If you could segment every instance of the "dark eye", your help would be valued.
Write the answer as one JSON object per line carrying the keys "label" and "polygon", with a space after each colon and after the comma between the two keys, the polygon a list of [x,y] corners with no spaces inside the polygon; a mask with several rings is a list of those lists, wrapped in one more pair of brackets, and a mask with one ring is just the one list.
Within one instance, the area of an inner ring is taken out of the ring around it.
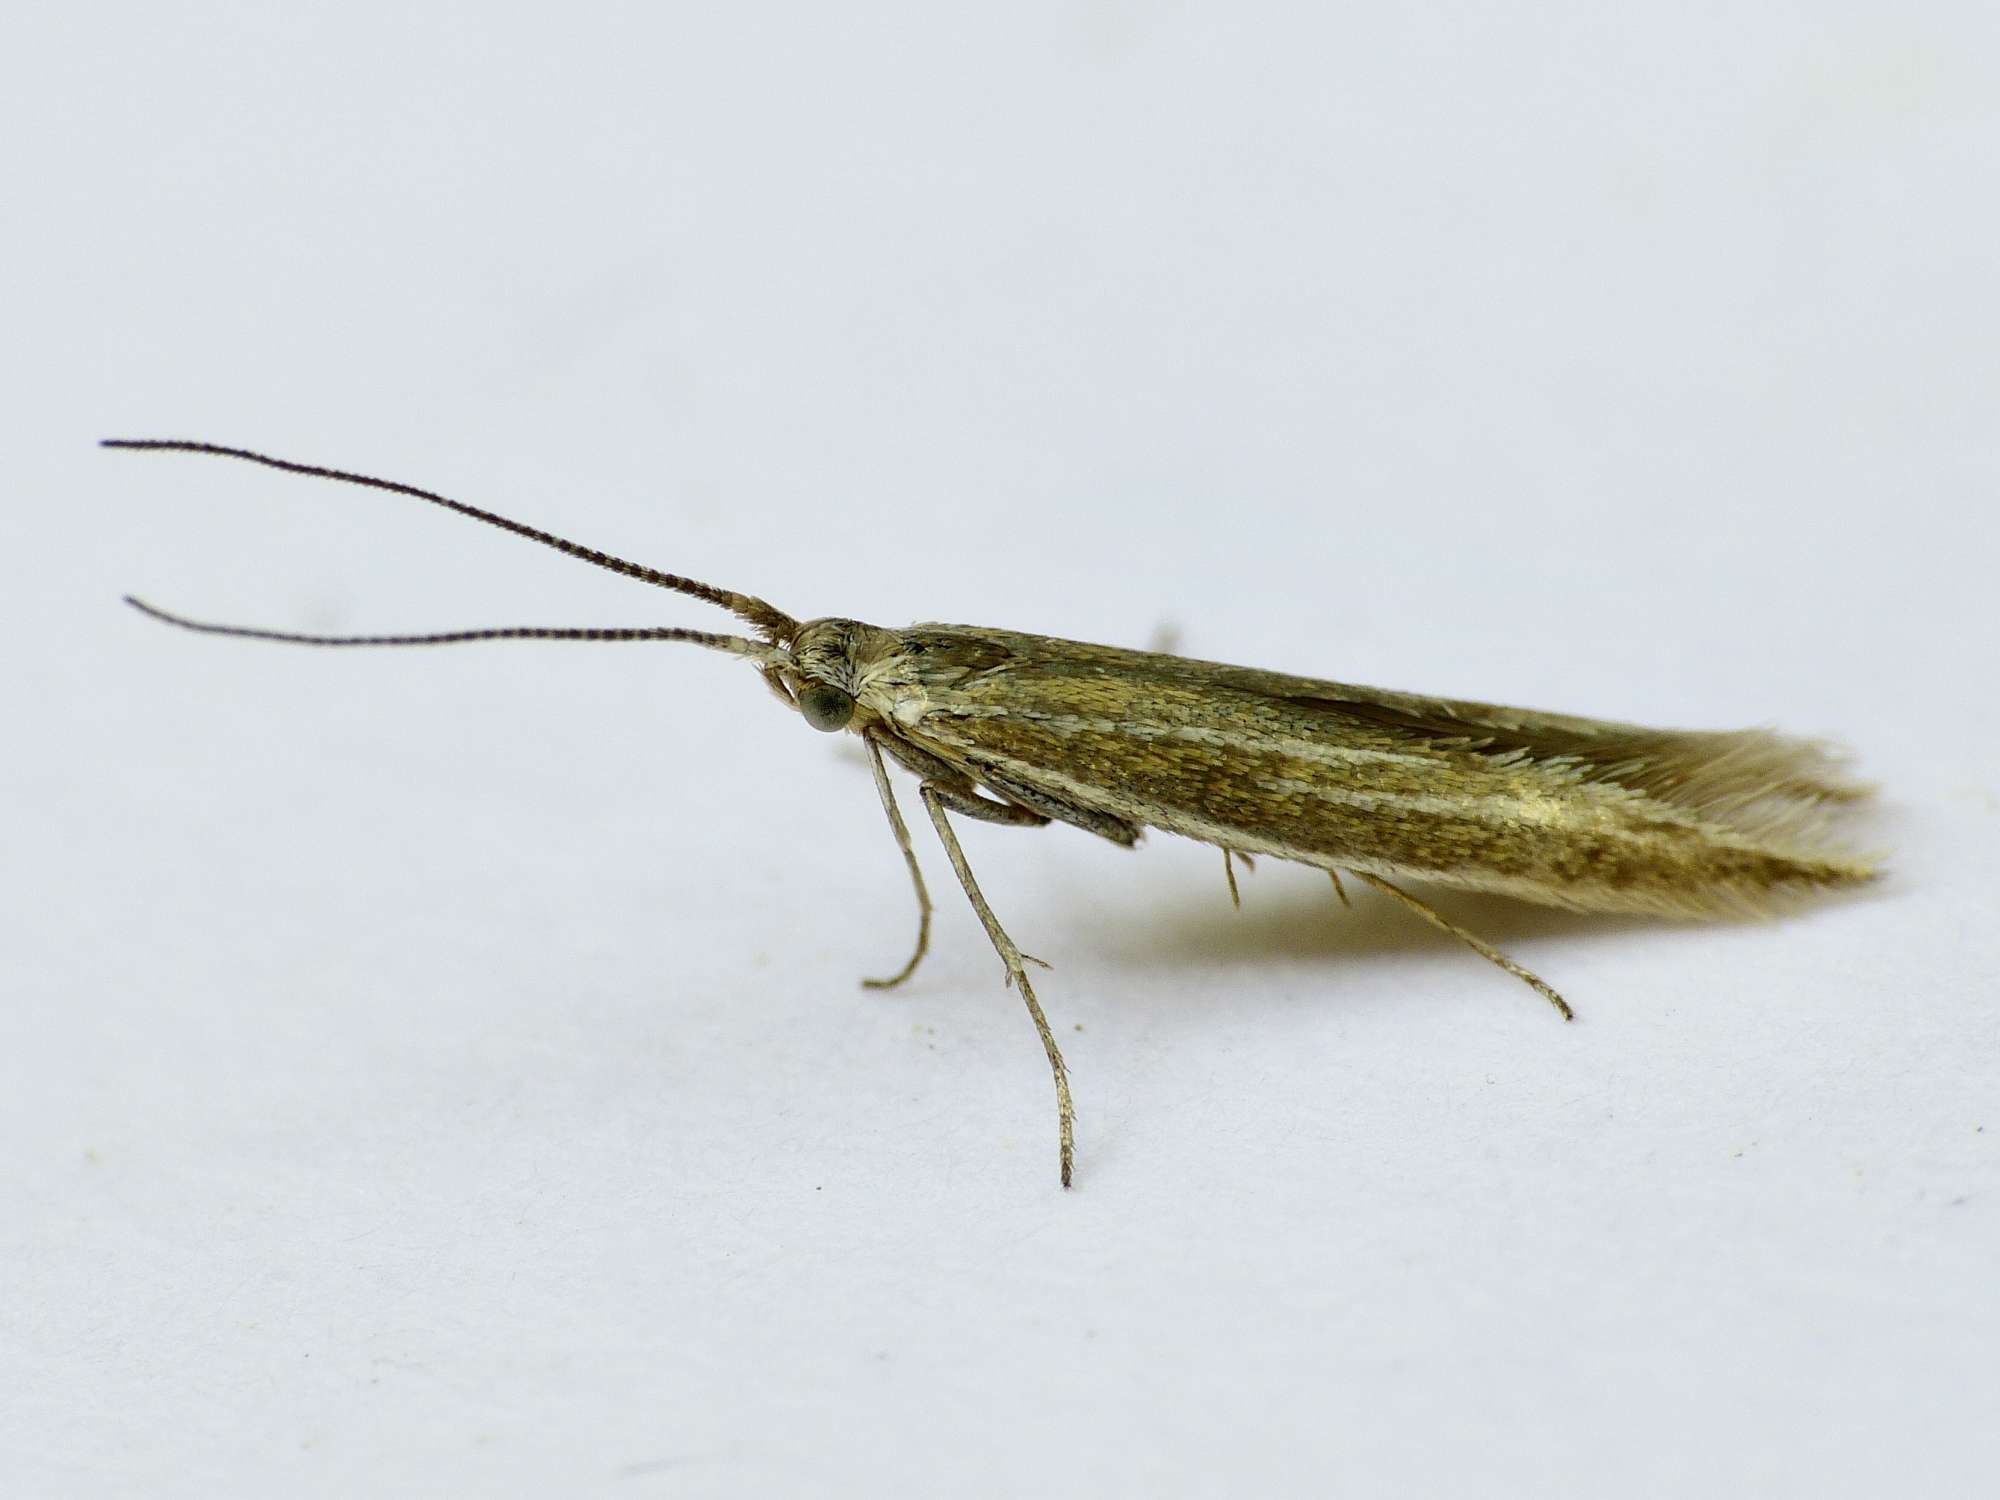
{"label": "dark eye", "polygon": [[854,706],[852,697],[837,687],[823,682],[813,681],[802,685],[797,694],[799,710],[810,725],[821,731],[832,732],[844,729],[850,721]]}

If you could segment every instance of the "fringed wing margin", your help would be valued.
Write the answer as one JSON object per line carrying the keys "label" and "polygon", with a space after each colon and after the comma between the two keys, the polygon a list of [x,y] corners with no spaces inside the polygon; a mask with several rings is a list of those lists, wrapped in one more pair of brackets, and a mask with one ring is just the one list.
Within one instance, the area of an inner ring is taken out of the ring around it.
{"label": "fringed wing margin", "polygon": [[1875,788],[1852,777],[1845,752],[1827,742],[1788,737],[1766,729],[1723,732],[1665,730],[1448,700],[1395,699],[1386,694],[1380,699],[1346,699],[1325,705],[1399,735],[1420,738],[1440,750],[1458,750],[1492,758],[1499,765],[1526,764],[1579,781],[1621,787],[1744,841],[1770,856],[1769,877],[1689,895],[1688,911],[1769,911],[1787,891],[1860,884],[1878,874],[1881,855],[1855,847],[1850,829],[1856,804],[1867,801]]}

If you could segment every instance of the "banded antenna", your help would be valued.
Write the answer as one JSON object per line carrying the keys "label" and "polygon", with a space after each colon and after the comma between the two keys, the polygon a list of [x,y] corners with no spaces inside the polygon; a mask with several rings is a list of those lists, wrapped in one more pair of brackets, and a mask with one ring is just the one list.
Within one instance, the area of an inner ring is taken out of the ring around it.
{"label": "banded antenna", "polygon": [[792,698],[775,669],[792,665],[788,649],[798,632],[800,622],[758,597],[641,565],[416,486],[343,470],[286,460],[245,449],[197,441],[106,439],[100,445],[110,449],[188,453],[232,458],[278,470],[417,498],[528,539],[601,568],[722,607],[757,630],[762,640],[675,627],[500,627],[417,634],[321,635],[204,622],[176,614],[128,594],[123,601],[150,617],[193,632],[325,647],[417,646],[508,639],[608,642],[667,641],[690,643],[757,661],[768,682],[789,702]]}

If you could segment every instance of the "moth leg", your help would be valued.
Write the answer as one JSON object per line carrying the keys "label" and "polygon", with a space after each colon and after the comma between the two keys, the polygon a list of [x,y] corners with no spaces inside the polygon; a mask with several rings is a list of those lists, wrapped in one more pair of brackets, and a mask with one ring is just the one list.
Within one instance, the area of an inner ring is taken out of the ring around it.
{"label": "moth leg", "polygon": [[949,809],[977,820],[1010,826],[1045,827],[1051,820],[1046,816],[1030,809],[964,792],[928,780],[922,787],[927,796],[933,795]]}
{"label": "moth leg", "polygon": [[1351,903],[1337,870],[1329,869],[1327,871],[1343,908],[1351,910]]}
{"label": "moth leg", "polygon": [[913,953],[900,971],[888,978],[863,978],[862,983],[866,988],[887,989],[899,985],[914,973],[927,952],[930,938],[933,907],[913,846],[909,832],[896,801],[880,749],[872,737],[863,736],[878,793],[909,872],[919,908],[919,929]]}
{"label": "moth leg", "polygon": [[[1044,827],[1052,820],[1032,810],[927,781],[920,787],[927,796],[934,796],[948,809],[978,820],[1006,826],[1027,827]],[[1018,953],[1019,958],[1045,969],[1053,968],[1048,962],[1032,954]]]}
{"label": "moth leg", "polygon": [[1566,1021],[1575,1019],[1572,1008],[1553,988],[1533,973],[1509,958],[1499,950],[1465,929],[1450,921],[1425,902],[1378,876],[1359,870],[1352,872],[1361,880],[1395,898],[1445,932],[1459,939],[1483,957],[1533,988],[1551,1003]]}
{"label": "moth leg", "polygon": [[868,730],[886,753],[921,780],[968,789],[971,785],[968,778],[946,761],[928,751],[923,750],[896,735],[886,723]]}
{"label": "moth leg", "polygon": [[946,815],[951,794],[926,782],[919,791],[962,887],[1005,966],[1008,984],[1018,988],[1045,1049],[1054,1079],[1059,1115],[1059,1164],[1061,1184],[1067,1189],[1072,1183],[1074,1147],[1074,1111],[1066,1065],[1054,1035],[1030,983],[1021,952],[1005,932],[983,896]]}
{"label": "moth leg", "polygon": [[1221,846],[1224,857],[1225,875],[1234,908],[1241,911],[1242,903],[1234,869],[1234,862],[1240,860],[1246,869],[1254,872],[1254,862],[1251,856],[1225,846]]}
{"label": "moth leg", "polygon": [[1131,848],[1137,843],[1141,831],[1138,826],[1120,818],[1062,800],[1030,785],[988,771],[982,773],[982,779],[988,786],[1016,804],[1042,815],[1045,819],[1059,821],[1078,827],[1126,848]]}

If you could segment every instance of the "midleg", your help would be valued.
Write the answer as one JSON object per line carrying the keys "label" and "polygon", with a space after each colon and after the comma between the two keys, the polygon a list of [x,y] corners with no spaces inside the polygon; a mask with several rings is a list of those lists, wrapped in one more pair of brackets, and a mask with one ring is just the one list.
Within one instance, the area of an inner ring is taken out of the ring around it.
{"label": "midleg", "polygon": [[[919,791],[960,883],[1006,968],[1008,984],[1018,987],[1044,1047],[1054,1077],[1059,1115],[1059,1167],[1062,1186],[1071,1186],[1074,1148],[1074,1111],[1065,1061],[1044,1013],[1031,987],[1022,953],[1005,932],[983,896],[946,815],[946,807],[999,822],[1020,822],[1016,817],[993,817],[982,809],[1005,807],[979,798],[968,798],[926,782]],[[968,800],[983,810],[974,813],[959,804]],[[1028,813],[1025,817],[1040,823],[1039,815]]]}

